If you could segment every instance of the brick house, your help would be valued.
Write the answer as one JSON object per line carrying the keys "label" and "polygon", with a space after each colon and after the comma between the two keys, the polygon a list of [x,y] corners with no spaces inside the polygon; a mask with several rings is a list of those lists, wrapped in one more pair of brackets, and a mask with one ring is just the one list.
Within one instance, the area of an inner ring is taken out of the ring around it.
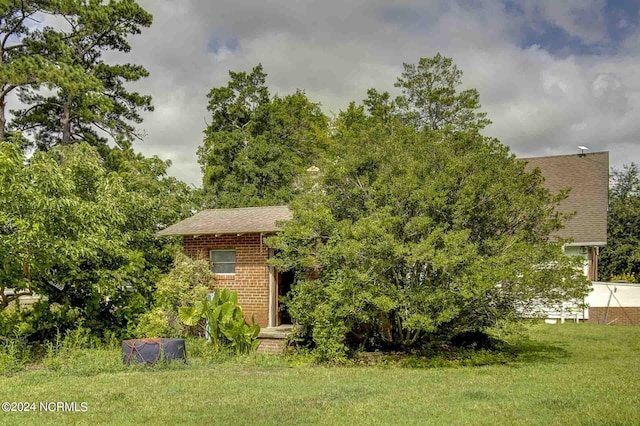
{"label": "brick house", "polygon": [[291,219],[291,212],[287,206],[260,207],[227,209],[212,209],[204,210],[159,232],[158,236],[182,236],[184,250],[187,255],[193,258],[209,259],[216,281],[216,287],[237,291],[239,302],[249,320],[252,316],[261,327],[275,327],[290,323],[288,316],[280,309],[278,298],[289,290],[291,283],[291,274],[282,273],[267,265],[267,261],[273,254],[273,250],[264,245],[264,238],[280,230],[277,223]]}

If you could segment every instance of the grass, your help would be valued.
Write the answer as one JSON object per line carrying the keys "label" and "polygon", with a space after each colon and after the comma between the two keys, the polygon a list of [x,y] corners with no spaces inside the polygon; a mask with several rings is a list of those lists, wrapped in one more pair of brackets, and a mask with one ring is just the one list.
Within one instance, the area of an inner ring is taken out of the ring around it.
{"label": "grass", "polygon": [[607,425],[640,424],[640,327],[606,326],[592,324],[535,325],[528,330],[529,338],[518,342],[516,359],[503,364],[469,367],[400,368],[396,365],[356,367],[336,367],[290,366],[291,362],[279,357],[255,355],[234,360],[203,361],[197,359],[187,365],[174,363],[156,368],[126,368],[120,365],[117,351],[85,351],[85,358],[53,369],[20,372],[10,377],[0,377],[0,401],[64,401],[87,402],[89,411],[76,413],[62,412],[0,413],[0,424],[176,424],[506,424],[562,424]]}

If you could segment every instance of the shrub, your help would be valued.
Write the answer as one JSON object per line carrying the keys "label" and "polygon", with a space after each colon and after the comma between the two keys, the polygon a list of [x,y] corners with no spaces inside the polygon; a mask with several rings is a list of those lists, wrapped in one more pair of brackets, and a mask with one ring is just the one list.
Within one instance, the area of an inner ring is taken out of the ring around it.
{"label": "shrub", "polygon": [[316,324],[313,330],[313,339],[316,345],[316,349],[313,353],[317,361],[324,362],[329,362],[338,364],[343,363],[346,359],[347,352],[344,343],[344,338],[345,334],[348,330],[347,326],[343,324],[333,322],[328,320],[324,320]]}
{"label": "shrub", "polygon": [[257,349],[259,343],[257,339],[260,329],[253,319],[251,325],[246,322],[242,309],[238,304],[237,293],[226,289],[222,290],[216,289],[212,295],[197,303],[192,307],[180,307],[179,312],[179,319],[188,326],[195,326],[201,323],[201,319],[206,319],[206,330],[213,347],[217,351],[223,348],[233,348],[237,354],[248,353]]}
{"label": "shrub", "polygon": [[[284,231],[266,240],[278,253],[269,263],[281,271],[293,271],[296,278],[286,303],[293,321],[308,330],[320,358],[330,358],[362,344],[367,350],[386,349],[409,351],[433,340],[447,341],[457,334],[484,332],[501,322],[518,322],[524,312],[534,306],[555,305],[567,300],[584,297],[590,284],[580,272],[581,258],[563,255],[561,242],[549,240],[549,234],[560,227],[565,216],[552,209],[567,194],[551,195],[543,186],[540,171],[529,172],[499,142],[471,132],[459,133],[420,131],[399,125],[391,135],[384,127],[373,125],[357,134],[346,132],[336,138],[337,158],[322,165],[323,173],[306,192],[292,199],[293,218],[283,225]],[[340,337],[334,325],[346,326]]]}
{"label": "shrub", "polygon": [[189,257],[183,253],[176,253],[173,266],[169,273],[164,276],[158,281],[155,294],[155,301],[157,306],[169,309],[177,313],[179,307],[187,305],[193,305],[196,301],[200,301],[207,295],[209,288],[213,286],[214,280],[214,275],[207,260],[200,259],[196,260]]}
{"label": "shrub", "polygon": [[610,277],[609,281],[625,281],[631,283],[636,283],[638,282],[634,273],[633,272],[629,273],[624,272],[619,274],[615,274]]}
{"label": "shrub", "polygon": [[0,339],[0,375],[9,375],[15,373],[24,369],[24,367],[28,360],[29,353],[29,349],[24,339],[18,338],[14,338],[10,339]]}
{"label": "shrub", "polygon": [[138,323],[133,331],[134,337],[147,337],[151,338],[160,337],[165,337],[169,338],[176,337],[181,337],[185,335],[184,327],[179,321],[176,314],[164,308],[155,308],[150,311],[140,316]]}
{"label": "shrub", "polygon": [[186,306],[193,306],[196,302],[205,299],[208,292],[214,281],[214,276],[206,260],[194,260],[182,253],[176,253],[174,265],[170,272],[161,278],[157,284],[155,295],[155,306],[149,311],[140,316],[137,322],[130,329],[130,334],[134,337],[183,337],[194,333],[193,327],[189,328],[178,320],[178,308]]}
{"label": "shrub", "polygon": [[6,338],[29,335],[34,332],[33,323],[25,319],[25,317],[32,308],[21,308],[18,304],[14,304],[0,311],[0,337],[3,336]]}

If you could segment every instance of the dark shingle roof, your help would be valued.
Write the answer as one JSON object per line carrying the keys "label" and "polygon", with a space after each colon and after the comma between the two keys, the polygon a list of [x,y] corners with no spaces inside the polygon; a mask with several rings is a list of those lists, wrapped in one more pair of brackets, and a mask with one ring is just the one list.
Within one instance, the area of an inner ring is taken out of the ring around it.
{"label": "dark shingle roof", "polygon": [[527,158],[519,159],[527,162],[527,170],[539,167],[545,179],[544,186],[556,195],[561,189],[571,187],[568,198],[562,201],[558,209],[564,213],[576,212],[576,215],[567,220],[564,228],[557,232],[557,236],[564,238],[573,238],[574,244],[583,243],[607,243],[607,220],[609,169],[609,152],[599,152],[582,155],[567,155]]}
{"label": "dark shingle roof", "polygon": [[277,222],[284,221],[291,219],[291,212],[287,206],[269,206],[265,207],[235,208],[229,209],[212,209],[204,210],[187,219],[166,228],[158,233],[159,236],[188,235],[219,234],[252,233],[263,232],[274,232],[282,229],[277,226]]}

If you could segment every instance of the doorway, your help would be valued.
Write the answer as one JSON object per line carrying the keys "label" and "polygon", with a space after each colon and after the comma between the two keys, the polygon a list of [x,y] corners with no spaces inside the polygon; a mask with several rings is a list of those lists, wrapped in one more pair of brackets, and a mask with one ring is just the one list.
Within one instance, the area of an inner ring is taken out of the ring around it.
{"label": "doorway", "polygon": [[282,298],[288,296],[292,285],[294,281],[295,275],[293,271],[288,271],[284,272],[280,272],[277,274],[278,278],[277,283],[277,289],[278,299],[277,303],[278,309],[278,321],[277,325],[292,324],[292,320],[290,316],[286,306],[281,302]]}

